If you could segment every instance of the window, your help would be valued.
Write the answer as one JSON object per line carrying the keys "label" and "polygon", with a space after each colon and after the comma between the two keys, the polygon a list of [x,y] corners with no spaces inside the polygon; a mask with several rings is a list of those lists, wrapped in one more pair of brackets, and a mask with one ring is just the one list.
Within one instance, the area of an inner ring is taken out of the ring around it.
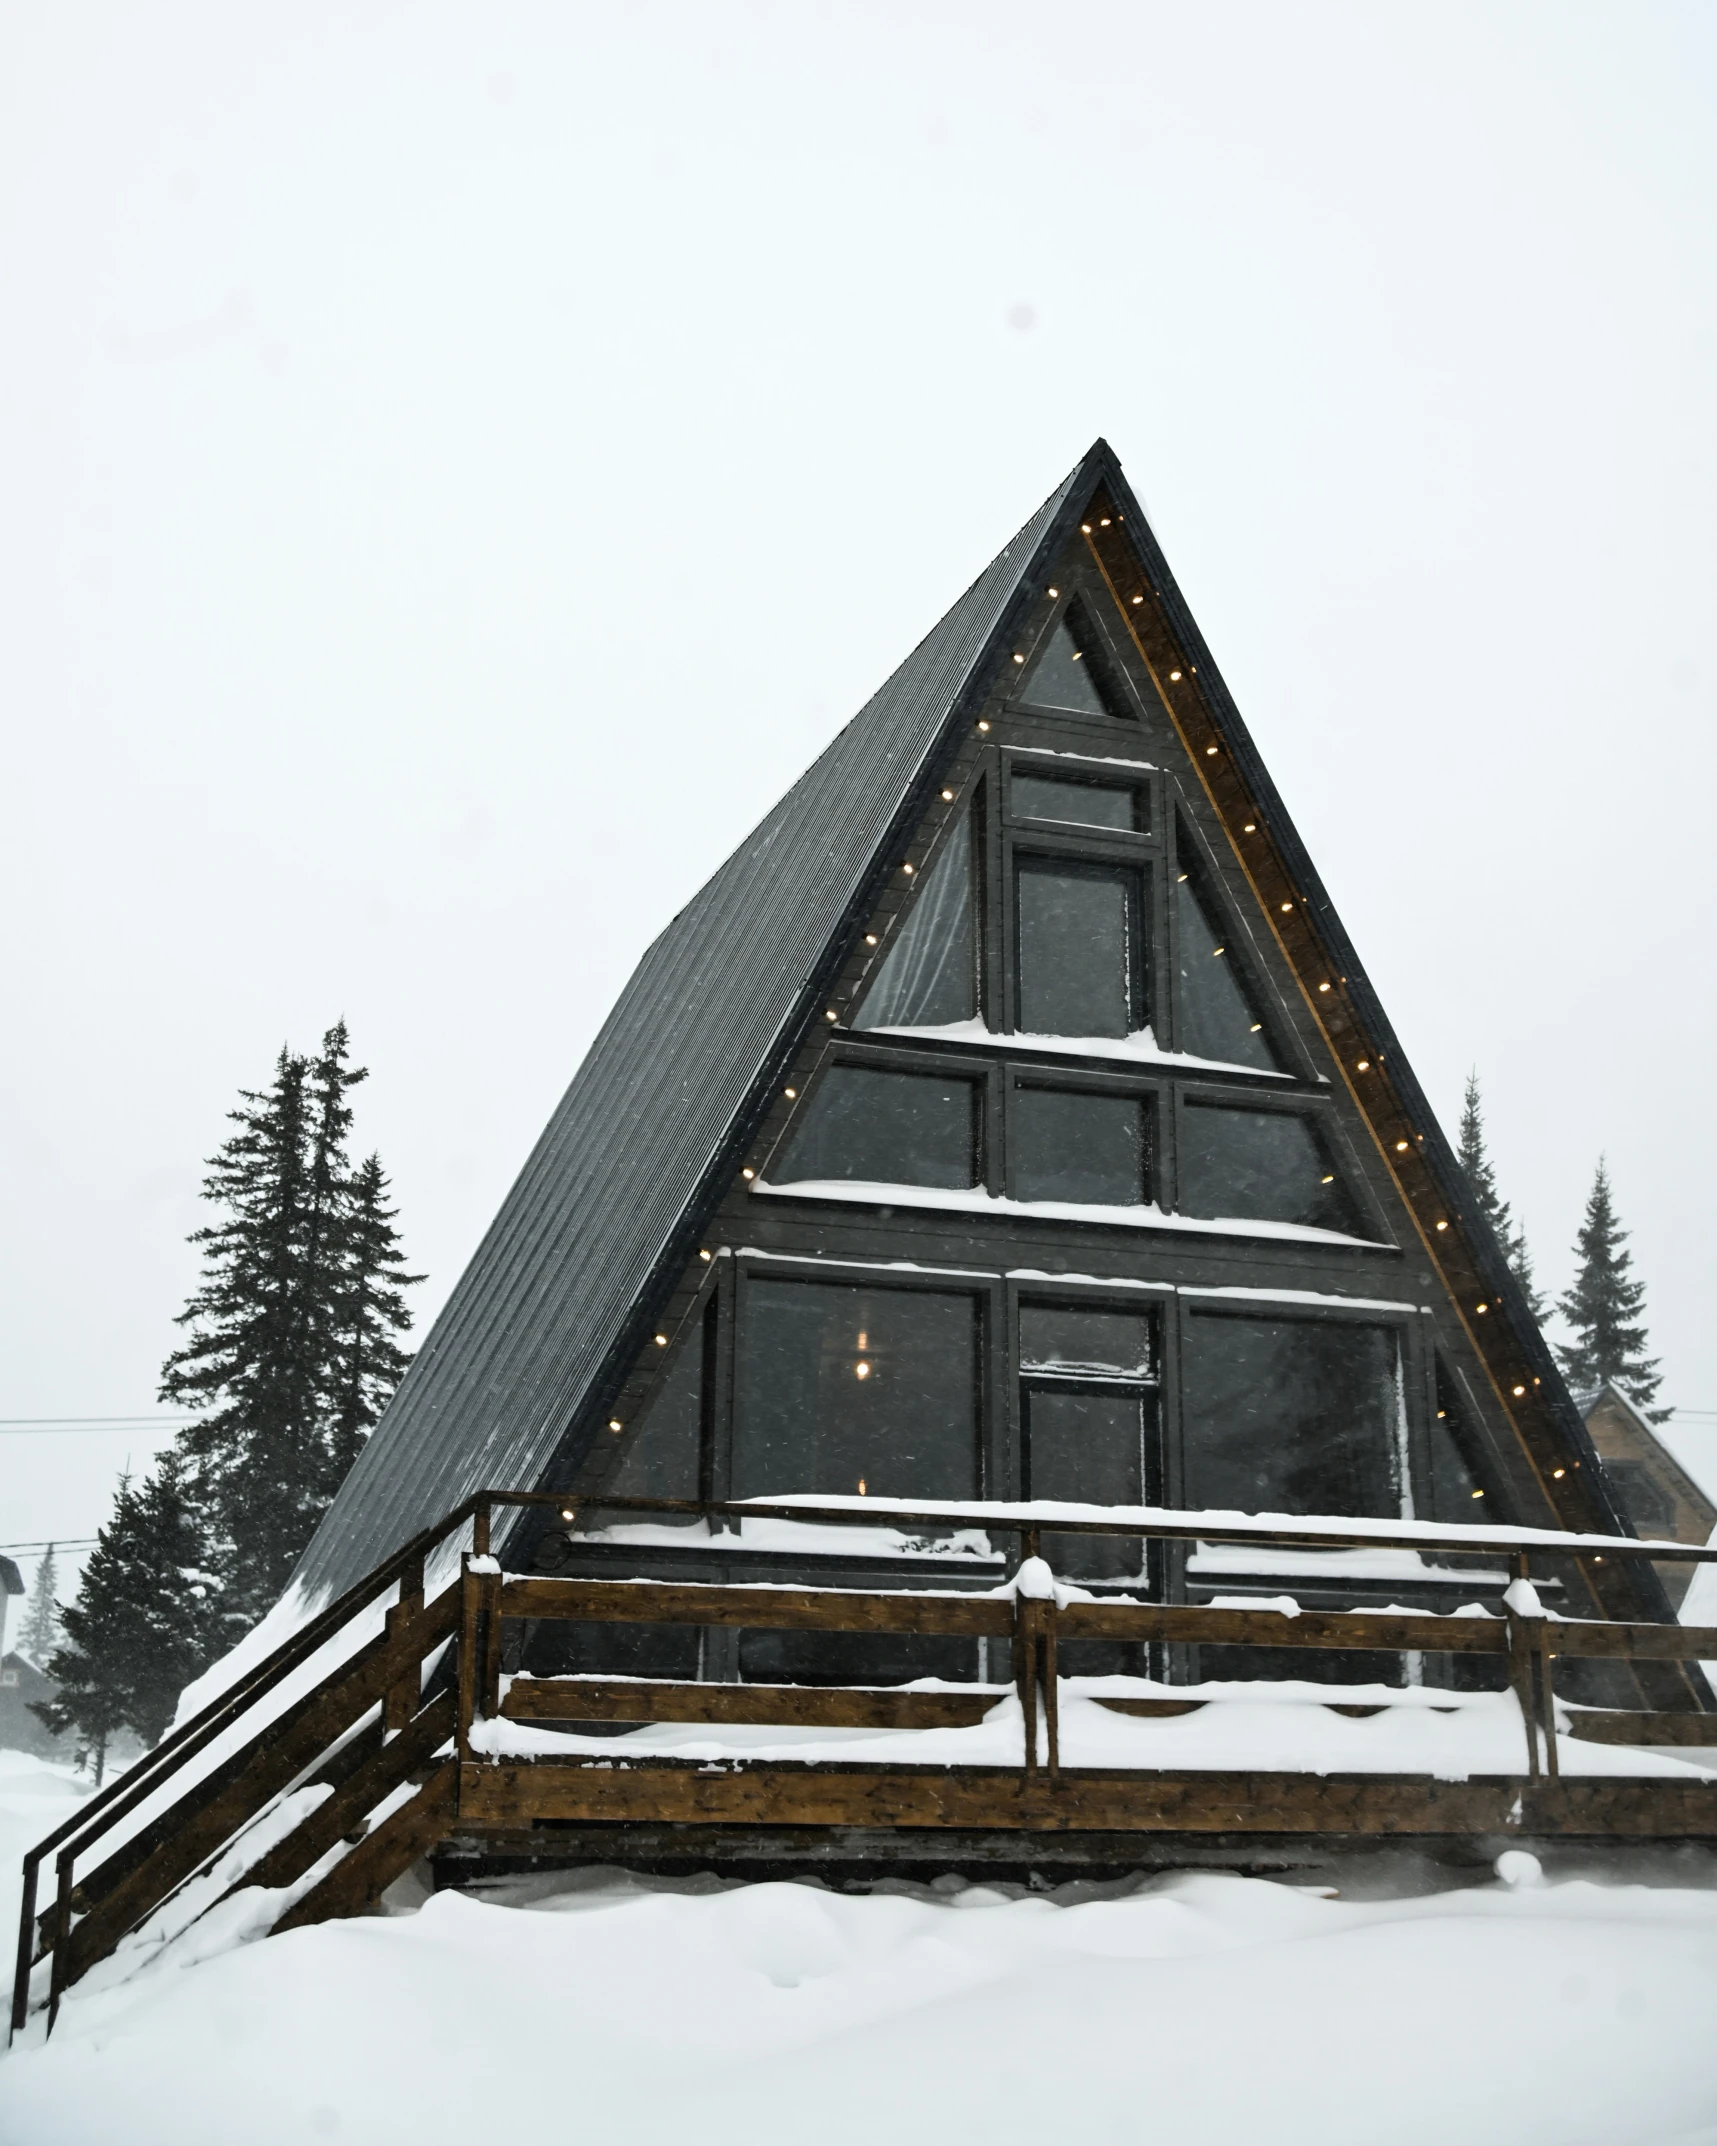
{"label": "window", "polygon": [[[1148,1312],[1076,1306],[1021,1304],[1019,1325],[1027,1498],[1105,1505],[1138,1505],[1154,1497],[1157,1406],[1153,1323]],[[1134,1578],[1144,1570],[1143,1539],[1050,1534],[1044,1537],[1044,1553],[1058,1572],[1084,1579]],[[1103,1673],[1135,1665],[1112,1657],[1116,1650],[1070,1648],[1067,1673]]]}
{"label": "window", "polygon": [[1139,873],[1123,868],[1032,858],[1018,866],[1018,1028],[1026,1034],[1071,1038],[1123,1037],[1144,1025],[1143,902]]}
{"label": "window", "polygon": [[1439,1361],[1436,1380],[1436,1414],[1428,1429],[1427,1449],[1430,1519],[1446,1525],[1505,1525],[1508,1517],[1492,1483],[1480,1469],[1477,1442],[1455,1391],[1453,1379]]}
{"label": "window", "polygon": [[1288,1222],[1355,1235],[1358,1216],[1321,1138],[1304,1113],[1188,1103],[1182,1115],[1179,1161],[1179,1207],[1188,1215]]}
{"label": "window", "polygon": [[[701,1328],[686,1336],[663,1382],[627,1440],[619,1466],[604,1488],[616,1496],[696,1499],[700,1494],[703,1448],[703,1400],[704,1334]],[[594,1519],[587,1513],[586,1525],[600,1526],[638,1516],[610,1514]],[[675,1516],[657,1515],[658,1522]]]}
{"label": "window", "polygon": [[838,1064],[829,1067],[788,1138],[781,1160],[773,1169],[777,1183],[834,1180],[966,1188],[976,1183],[976,1084],[968,1079]]}
{"label": "window", "polygon": [[1262,1070],[1279,1070],[1277,1058],[1268,1041],[1259,1012],[1255,1011],[1225,932],[1218,928],[1214,906],[1198,891],[1190,871],[1178,880],[1176,908],[1179,944],[1181,1049],[1190,1054],[1217,1062]]}
{"label": "window", "polygon": [[1661,1538],[1674,1526],[1674,1501],[1646,1464],[1639,1461],[1605,1460],[1602,1465],[1626,1514],[1644,1535]]}
{"label": "window", "polygon": [[1101,829],[1141,832],[1149,828],[1143,792],[1135,786],[1082,778],[1028,774],[1016,768],[1011,781],[1011,807],[1015,816]]}
{"label": "window", "polygon": [[1185,1321],[1181,1378],[1185,1505],[1202,1508],[1309,1515],[1394,1517],[1401,1511],[1398,1458],[1401,1429],[1397,1337],[1393,1327],[1338,1320],[1260,1318],[1195,1312]]}
{"label": "window", "polygon": [[1028,677],[1022,697],[1034,704],[1070,713],[1106,718],[1116,713],[1120,705],[1113,681],[1105,675],[1099,646],[1077,602],[1070,603],[1052,630],[1043,652]]}
{"label": "window", "polygon": [[969,813],[952,829],[941,854],[923,878],[915,899],[855,1017],[854,1026],[861,1029],[944,1026],[972,1019],[977,1014],[975,922],[972,895],[972,845]]}
{"label": "window", "polygon": [[736,1365],[734,1495],[744,1497],[813,1492],[940,1500],[978,1495],[979,1305],[973,1294],[784,1279],[752,1274],[744,1286]]}
{"label": "window", "polygon": [[1011,1193],[1016,1199],[1127,1206],[1142,1204],[1147,1198],[1147,1154],[1146,1103],[1137,1097],[1095,1094],[1021,1084],[1014,1091],[1009,1144]]}

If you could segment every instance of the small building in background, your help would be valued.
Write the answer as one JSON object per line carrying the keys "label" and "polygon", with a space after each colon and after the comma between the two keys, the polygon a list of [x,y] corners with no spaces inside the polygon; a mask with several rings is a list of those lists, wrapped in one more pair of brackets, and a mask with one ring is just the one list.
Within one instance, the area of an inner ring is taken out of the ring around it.
{"label": "small building in background", "polygon": [[[1591,1396],[1582,1398],[1582,1410],[1587,1428],[1617,1498],[1640,1535],[1690,1544],[1706,1544],[1717,1524],[1717,1505],[1665,1446],[1639,1408],[1608,1381]],[[1673,1605],[1679,1611],[1695,1566],[1665,1564],[1657,1568]]]}

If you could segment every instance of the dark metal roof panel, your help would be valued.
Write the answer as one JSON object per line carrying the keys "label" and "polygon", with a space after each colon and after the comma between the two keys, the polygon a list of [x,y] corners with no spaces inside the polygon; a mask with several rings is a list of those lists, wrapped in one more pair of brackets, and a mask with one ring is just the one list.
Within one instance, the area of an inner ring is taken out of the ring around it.
{"label": "dark metal roof panel", "polygon": [[1114,465],[1100,442],[647,951],[304,1556],[295,1578],[317,1594],[349,1586],[414,1532],[482,1486],[527,1486],[540,1479],[784,1035],[936,745],[952,708],[988,651],[1040,554],[1060,537],[1065,510]]}

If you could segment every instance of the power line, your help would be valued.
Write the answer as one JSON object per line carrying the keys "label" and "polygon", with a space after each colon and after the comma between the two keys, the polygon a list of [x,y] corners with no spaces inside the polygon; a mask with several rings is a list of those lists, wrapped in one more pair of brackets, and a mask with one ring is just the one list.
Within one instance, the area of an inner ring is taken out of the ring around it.
{"label": "power line", "polygon": [[13,1551],[77,1550],[97,1546],[99,1538],[70,1538],[58,1537],[34,1542],[17,1542],[0,1544],[0,1550]]}
{"label": "power line", "polygon": [[197,1420],[191,1417],[165,1419],[157,1417],[130,1416],[115,1418],[34,1418],[0,1419],[0,1434],[26,1435],[40,1433],[79,1434],[110,1434],[121,1431],[174,1430]]}

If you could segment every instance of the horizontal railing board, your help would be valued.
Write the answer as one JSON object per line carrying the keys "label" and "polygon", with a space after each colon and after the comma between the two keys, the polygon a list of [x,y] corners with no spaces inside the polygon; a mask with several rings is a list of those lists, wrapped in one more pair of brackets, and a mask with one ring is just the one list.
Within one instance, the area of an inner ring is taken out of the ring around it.
{"label": "horizontal railing board", "polygon": [[508,1617],[838,1631],[903,1632],[937,1636],[1010,1636],[1014,1628],[1014,1605],[1011,1597],[732,1585],[524,1578],[506,1580],[501,1589],[501,1615]]}
{"label": "horizontal railing board", "polygon": [[1010,1693],[1011,1687],[981,1687],[969,1692],[929,1692],[904,1689],[647,1682],[583,1679],[515,1680],[502,1701],[503,1718],[522,1721],[675,1722],[833,1727],[935,1728],[974,1726]]}

